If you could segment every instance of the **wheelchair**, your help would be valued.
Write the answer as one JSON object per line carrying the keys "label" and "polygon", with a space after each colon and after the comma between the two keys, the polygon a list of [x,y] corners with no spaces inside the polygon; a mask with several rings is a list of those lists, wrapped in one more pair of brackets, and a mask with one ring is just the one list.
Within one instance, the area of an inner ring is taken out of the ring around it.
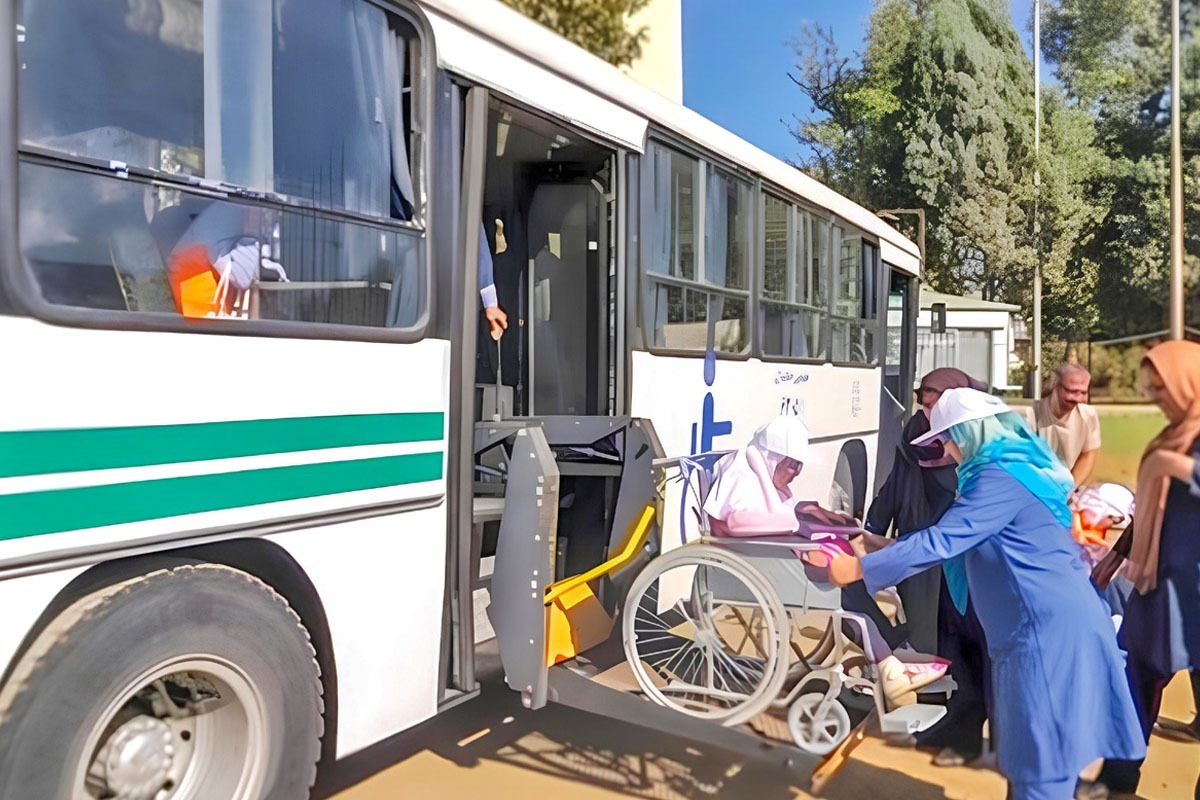
{"label": "wheelchair", "polygon": [[[888,710],[864,618],[842,610],[840,590],[830,584],[824,571],[802,558],[830,538],[846,538],[856,532],[818,524],[791,535],[736,537],[714,535],[701,508],[713,484],[715,464],[726,454],[719,452],[662,460],[659,492],[664,498],[667,482],[677,480],[684,484],[680,507],[680,544],[654,558],[631,584],[622,615],[622,637],[627,661],[644,697],[681,713],[730,727],[753,722],[762,715],[786,719],[788,732],[799,749],[817,755],[828,755],[854,731],[853,711],[860,720],[874,707],[884,733],[914,733],[931,726],[946,713],[943,705],[921,702]],[[923,696],[949,696],[954,682],[947,676],[920,691]],[[815,614],[826,621],[818,636],[803,621]],[[857,632],[859,642],[853,642],[847,631]]]}

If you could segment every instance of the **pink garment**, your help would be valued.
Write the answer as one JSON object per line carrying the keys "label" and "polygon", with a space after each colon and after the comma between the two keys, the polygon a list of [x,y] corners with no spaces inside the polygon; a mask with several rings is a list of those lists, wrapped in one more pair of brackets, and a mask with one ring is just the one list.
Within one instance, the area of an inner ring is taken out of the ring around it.
{"label": "pink garment", "polygon": [[[757,431],[750,444],[718,461],[714,471],[714,483],[704,504],[703,511],[722,524],[720,534],[744,537],[795,533],[799,526],[795,511],[797,500],[790,488],[778,489],[773,482],[774,471],[784,459],[789,457],[802,462],[807,449],[808,430],[804,423],[795,417],[780,417]],[[735,515],[737,525],[729,525],[730,518]]]}

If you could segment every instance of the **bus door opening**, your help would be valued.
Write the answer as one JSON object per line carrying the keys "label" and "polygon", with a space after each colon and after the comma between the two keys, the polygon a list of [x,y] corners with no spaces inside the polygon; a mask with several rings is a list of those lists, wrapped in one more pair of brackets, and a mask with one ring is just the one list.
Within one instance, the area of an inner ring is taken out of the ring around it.
{"label": "bus door opening", "polygon": [[[509,684],[522,690],[531,687],[534,706],[543,702],[547,668],[608,642],[618,600],[647,554],[643,545],[652,529],[654,490],[649,463],[661,450],[651,428],[626,417],[615,417],[617,363],[614,151],[549,120],[495,99],[489,109],[483,206],[480,223],[480,309],[476,355],[475,507],[484,584],[487,626],[476,632],[477,642],[494,631]],[[481,512],[488,505],[498,508],[491,516]]]}
{"label": "bus door opening", "polygon": [[890,472],[905,420],[912,411],[914,402],[915,344],[911,331],[915,330],[915,317],[917,312],[916,279],[885,263],[883,273],[886,277],[886,346],[884,350],[882,384],[881,388],[878,455],[876,465],[876,491],[881,486]]}
{"label": "bus door opening", "polygon": [[[616,355],[613,328],[616,289],[615,254],[612,238],[614,152],[556,124],[496,100],[489,113],[486,177],[481,225],[480,314],[477,345],[476,391],[478,418],[561,415],[606,416],[614,412]],[[506,326],[498,342],[493,338],[498,317]]]}

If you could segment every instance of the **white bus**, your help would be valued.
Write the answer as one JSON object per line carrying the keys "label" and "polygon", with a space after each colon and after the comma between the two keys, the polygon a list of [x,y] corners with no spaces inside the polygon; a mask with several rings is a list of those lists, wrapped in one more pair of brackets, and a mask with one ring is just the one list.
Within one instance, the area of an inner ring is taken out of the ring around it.
{"label": "white bus", "polygon": [[[476,694],[474,601],[486,585],[508,681],[532,708],[543,704],[573,665],[549,659],[544,587],[603,563],[653,496],[650,458],[735,447],[777,413],[802,413],[817,438],[802,490],[860,513],[911,390],[918,248],[874,215],[491,0],[12,0],[0,4],[0,92],[8,112],[0,132],[0,590],[0,798],[139,799],[306,798],[318,768],[361,751]],[[487,335],[480,290],[488,261],[496,300],[509,322],[498,346]],[[591,582],[606,614],[616,614],[632,567]],[[677,522],[665,514],[662,538],[678,537]],[[478,565],[497,552],[490,585]]]}

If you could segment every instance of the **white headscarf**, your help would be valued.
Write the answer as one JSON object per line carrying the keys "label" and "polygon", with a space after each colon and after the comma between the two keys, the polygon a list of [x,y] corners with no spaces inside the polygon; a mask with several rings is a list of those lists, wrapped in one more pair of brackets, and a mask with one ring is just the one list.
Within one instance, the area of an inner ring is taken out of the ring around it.
{"label": "white headscarf", "polygon": [[797,501],[789,488],[778,490],[772,482],[775,470],[785,457],[803,462],[807,456],[809,433],[807,426],[796,416],[780,416],[756,431],[750,443],[720,460],[714,469],[714,482],[704,505],[704,511],[713,518],[724,521],[735,511],[753,511],[774,515],[790,521],[789,531],[793,532],[798,528],[794,508]]}

